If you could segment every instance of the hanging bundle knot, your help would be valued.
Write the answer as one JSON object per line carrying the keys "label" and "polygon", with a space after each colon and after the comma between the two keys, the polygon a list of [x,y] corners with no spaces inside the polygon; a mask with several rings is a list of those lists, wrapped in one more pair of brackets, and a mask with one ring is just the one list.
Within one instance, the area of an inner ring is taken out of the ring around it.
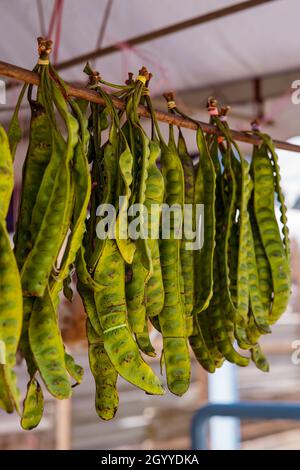
{"label": "hanging bundle knot", "polygon": [[167,102],[167,106],[169,110],[171,110],[177,107],[174,97],[174,93],[172,92],[167,92],[169,93],[164,93],[163,95]]}
{"label": "hanging bundle knot", "polygon": [[260,131],[259,121],[256,118],[255,120],[251,122],[251,127],[252,131]]}
{"label": "hanging bundle knot", "polygon": [[223,106],[222,108],[221,106],[220,115],[220,120],[223,122],[227,122],[227,117],[230,110],[231,109],[230,106]]}
{"label": "hanging bundle knot", "polygon": [[217,106],[217,100],[215,98],[211,97],[209,97],[207,101],[207,109],[210,115],[213,116],[218,116],[219,114]]}
{"label": "hanging bundle knot", "polygon": [[38,51],[39,57],[38,64],[43,65],[48,65],[49,63],[49,56],[52,50],[52,44],[53,44],[52,40],[49,40],[42,37],[38,37],[37,39],[38,45]]}

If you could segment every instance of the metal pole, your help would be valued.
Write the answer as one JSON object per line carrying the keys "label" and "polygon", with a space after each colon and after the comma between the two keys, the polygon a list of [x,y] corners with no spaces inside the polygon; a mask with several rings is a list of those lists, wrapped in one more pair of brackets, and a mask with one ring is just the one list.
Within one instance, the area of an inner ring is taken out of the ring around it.
{"label": "metal pole", "polygon": [[195,414],[192,421],[192,450],[204,450],[207,448],[206,443],[206,430],[207,420],[214,416],[233,417],[243,419],[243,418],[252,419],[272,419],[295,420],[300,420],[300,403],[274,402],[236,402],[238,403],[224,404],[208,404],[199,409]]}

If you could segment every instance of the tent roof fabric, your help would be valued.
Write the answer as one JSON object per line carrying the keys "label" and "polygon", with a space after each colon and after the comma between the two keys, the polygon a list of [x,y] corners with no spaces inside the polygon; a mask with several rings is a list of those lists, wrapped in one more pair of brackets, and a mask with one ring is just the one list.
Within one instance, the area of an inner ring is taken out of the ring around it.
{"label": "tent roof fabric", "polygon": [[[169,90],[180,91],[177,98],[180,105],[189,114],[207,121],[207,114],[203,110],[205,99],[211,92],[226,104],[233,102],[234,107],[230,115],[230,126],[239,130],[249,129],[249,124],[256,111],[253,101],[252,82],[239,86],[236,81],[294,70],[293,74],[262,82],[262,94],[265,99],[265,110],[271,122],[263,128],[275,138],[284,140],[299,133],[299,106],[291,105],[291,82],[297,77],[297,69],[300,77],[298,23],[300,8],[300,0],[275,0],[262,5],[139,45],[130,50],[124,46],[117,53],[94,60],[93,65],[107,81],[123,83],[129,71],[136,73],[143,64],[155,75],[150,85],[152,94],[157,95]],[[184,0],[152,0],[147,2],[138,0],[113,0],[112,6],[102,45],[103,47],[210,12],[238,3],[242,0]],[[55,0],[16,0],[1,6],[0,59],[31,70],[35,64],[37,57],[36,37],[42,34],[37,5],[42,4],[45,21],[45,29],[48,31]],[[57,61],[64,61],[95,49],[107,1],[89,0],[63,0],[62,27]],[[84,83],[86,78],[82,71],[85,63],[59,72],[64,80]],[[6,105],[14,107],[20,88],[13,88],[7,91]],[[5,111],[0,104],[0,121],[6,125],[11,116],[11,111]],[[28,106],[21,114],[23,122],[28,119]],[[157,102],[156,106],[165,109],[165,103]],[[229,83],[227,88],[223,86],[215,89],[215,85]],[[247,104],[238,107],[238,102]]]}
{"label": "tent roof fabric", "polygon": [[[298,39],[300,5],[298,0],[277,0],[272,2],[201,25],[137,46],[130,51],[124,46],[118,53],[96,60],[94,64],[106,79],[119,82],[125,79],[128,71],[136,72],[141,65],[146,65],[154,74],[153,86],[156,93],[168,88],[183,90],[276,72],[284,71],[298,67],[299,61]],[[102,46],[125,40],[131,37],[169,25],[240,2],[238,1],[222,0],[196,1],[153,0],[149,3],[136,0],[114,0]],[[37,1],[24,0],[12,2],[5,2],[1,12],[2,23],[0,32],[1,44],[1,60],[32,69],[37,54],[35,38],[41,34],[37,5]],[[59,48],[59,60],[63,61],[95,49],[106,2],[94,0],[64,0],[61,37]],[[84,63],[62,72],[63,77],[68,80],[84,80],[82,72]],[[46,30],[48,28],[54,1],[41,0],[45,18]]]}

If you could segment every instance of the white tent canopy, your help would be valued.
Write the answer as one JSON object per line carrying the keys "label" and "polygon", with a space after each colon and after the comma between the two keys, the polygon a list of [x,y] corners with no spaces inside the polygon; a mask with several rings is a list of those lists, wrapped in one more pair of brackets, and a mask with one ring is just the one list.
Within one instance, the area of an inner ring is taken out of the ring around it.
{"label": "white tent canopy", "polygon": [[[261,95],[266,98],[265,108],[268,118],[275,121],[267,130],[276,138],[285,139],[299,133],[298,128],[299,107],[291,104],[291,79],[300,78],[299,51],[299,24],[300,4],[298,0],[274,0],[261,5],[142,44],[130,49],[124,45],[116,53],[94,60],[93,64],[107,81],[123,83],[129,70],[136,74],[141,65],[145,65],[154,75],[151,85],[152,92],[157,95],[172,89],[179,92],[183,105],[190,107],[190,112],[200,116],[205,97],[212,92],[225,101],[231,103],[242,102],[242,107],[235,104],[232,114],[232,127],[249,128],[249,122],[255,113],[253,106],[253,79],[275,73],[277,79],[261,82]],[[221,0],[198,1],[194,0],[153,0],[149,1],[127,0],[113,0],[107,26],[101,46],[103,47],[213,11],[239,3],[239,1]],[[36,37],[42,34],[42,25],[38,5],[42,8],[46,33],[48,31],[55,0],[16,0],[2,3],[0,39],[0,59],[32,70],[37,56]],[[60,39],[58,47],[58,62],[95,50],[107,0],[64,0]],[[84,82],[83,63],[59,72],[68,81]],[[7,93],[7,105],[11,106],[15,104],[18,89],[14,88]],[[7,121],[10,113],[1,113],[0,120]],[[235,81],[249,79],[247,87]],[[288,75],[282,75],[288,71],[295,71]]]}
{"label": "white tent canopy", "polygon": [[[130,52],[125,48],[114,54],[97,60],[94,64],[108,80],[123,81],[129,70],[136,71],[141,64],[148,65],[155,75],[157,89],[173,88],[179,90],[191,89],[224,82],[253,77],[300,68],[299,63],[299,21],[300,5],[298,0],[275,0],[259,6],[140,45]],[[240,2],[227,0],[208,0],[199,2],[194,0],[153,0],[149,1],[127,0],[114,0],[103,41],[102,47],[151,31]],[[35,62],[36,54],[35,38],[42,33],[38,13],[36,0],[16,0],[2,3],[1,21],[1,59],[31,69]],[[59,53],[59,61],[63,61],[95,49],[106,1],[90,0],[64,0]],[[78,80],[82,77],[83,63],[64,72],[65,79]],[[54,1],[41,0],[47,32]],[[128,70],[123,69],[125,62]]]}

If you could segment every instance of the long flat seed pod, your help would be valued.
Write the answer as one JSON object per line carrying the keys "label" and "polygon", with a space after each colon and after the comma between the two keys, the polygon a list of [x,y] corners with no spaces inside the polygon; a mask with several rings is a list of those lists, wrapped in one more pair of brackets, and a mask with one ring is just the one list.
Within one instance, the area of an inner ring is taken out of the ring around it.
{"label": "long flat seed pod", "polygon": [[82,381],[84,373],[84,371],[83,367],[76,363],[73,357],[69,354],[65,352],[65,362],[66,368],[69,374],[75,381],[75,385],[80,384]]}
{"label": "long flat seed pod", "polygon": [[40,422],[43,414],[44,404],[43,393],[41,388],[38,382],[34,376],[30,381],[27,386],[27,390],[26,397],[23,403],[23,412],[21,420],[21,425],[23,429],[28,430],[34,429]]}
{"label": "long flat seed pod", "polygon": [[[176,238],[176,232],[175,217],[171,213],[170,230],[170,239],[161,239],[160,244],[161,264],[163,277],[165,296],[164,306],[159,316],[159,321],[163,338],[163,352],[165,361],[168,387],[175,395],[181,395],[186,392],[189,386],[190,378],[190,358],[187,344],[185,315],[184,306],[182,302],[180,282],[180,275],[181,271],[180,264],[180,254],[181,240]],[[174,139],[173,128],[170,126],[170,136],[168,146],[163,142],[161,142],[162,155],[161,153],[162,171],[165,181],[165,202],[170,207],[175,204],[182,211],[184,196],[184,178],[182,166],[177,151]]]}
{"label": "long flat seed pod", "polygon": [[213,333],[214,340],[217,345],[219,350],[229,362],[231,362],[243,367],[247,366],[249,363],[249,359],[239,354],[234,348],[227,330],[224,314],[221,295],[220,294],[220,283],[218,267],[218,261],[216,258],[214,261],[214,294],[211,301],[211,311],[210,320],[212,335]]}
{"label": "long flat seed pod", "polygon": [[96,332],[98,336],[102,336],[102,330],[97,312],[96,306],[94,298],[94,293],[92,287],[89,287],[78,280],[77,284],[77,288],[83,303],[85,311],[94,331]]}
{"label": "long flat seed pod", "polygon": [[194,255],[195,283],[195,298],[194,313],[197,314],[208,307],[213,291],[213,259],[215,243],[215,191],[216,179],[214,166],[201,128],[199,127],[197,131],[197,142],[199,153],[199,162],[195,178],[195,187],[194,204],[204,204],[204,236],[203,245],[200,250],[195,250]]}
{"label": "long flat seed pod", "polygon": [[156,353],[154,348],[151,342],[148,325],[147,319],[147,315],[145,315],[144,322],[144,328],[142,333],[139,333],[135,335],[136,339],[136,341],[140,350],[145,354],[151,357],[155,357]]}
{"label": "long flat seed pod", "polygon": [[103,334],[98,335],[93,328],[89,320],[87,320],[88,354],[91,371],[94,377],[96,389],[95,394],[95,405],[96,411],[99,417],[104,420],[109,420],[113,418],[118,408],[119,402],[118,392],[116,387],[118,375],[107,354],[104,347]]}
{"label": "long flat seed pod", "polygon": [[248,255],[247,264],[248,268],[249,290],[251,310],[256,324],[258,328],[262,334],[270,333],[271,331],[268,322],[268,313],[264,307],[260,289],[259,280],[259,276],[256,261],[254,243],[253,236],[251,226],[249,221],[248,223]]}
{"label": "long flat seed pod", "polygon": [[272,324],[277,321],[281,314],[285,311],[290,294],[290,273],[286,251],[281,239],[274,209],[274,173],[273,166],[268,154],[268,149],[264,143],[259,147],[254,147],[252,160],[254,185],[254,196],[253,200],[255,217],[257,222],[261,238],[269,263],[271,271],[273,283],[273,298],[269,322]]}
{"label": "long flat seed pod", "polygon": [[163,394],[164,392],[160,382],[151,369],[142,359],[139,353],[138,348],[129,330],[126,320],[127,313],[125,293],[125,264],[120,254],[117,246],[115,240],[107,239],[102,254],[95,271],[95,281],[106,287],[102,290],[95,293],[95,301],[100,322],[104,337],[104,346],[109,358],[120,375],[133,384],[151,394]]}
{"label": "long flat seed pod", "polygon": [[184,204],[188,204],[189,209],[188,214],[191,216],[184,219],[183,223],[184,233],[183,241],[181,247],[181,257],[182,273],[184,285],[184,291],[187,335],[189,337],[193,330],[193,314],[192,316],[194,300],[194,255],[193,250],[187,249],[186,242],[191,243],[193,230],[193,218],[192,209],[194,201],[194,181],[195,177],[194,172],[194,166],[193,161],[187,150],[186,144],[181,130],[179,128],[178,141],[178,152],[182,165],[184,174],[185,186]]}
{"label": "long flat seed pod", "polygon": [[215,363],[210,351],[208,348],[202,332],[201,326],[196,317],[194,321],[194,328],[192,334],[189,338],[189,341],[195,356],[200,365],[206,370],[212,374],[215,370]]}
{"label": "long flat seed pod", "polygon": [[70,175],[68,163],[62,161],[56,176],[50,200],[43,218],[42,224],[34,245],[23,266],[21,273],[23,291],[25,296],[34,296],[43,297],[54,262],[56,259],[60,248],[61,232],[61,221],[64,217],[67,210],[70,185]]}
{"label": "long flat seed pod", "polygon": [[71,394],[71,387],[66,369],[64,348],[61,337],[58,325],[58,321],[53,303],[50,294],[48,286],[43,297],[35,301],[29,324],[29,339],[34,358],[43,380],[47,388],[52,395],[58,399],[69,398]]}
{"label": "long flat seed pod", "polygon": [[128,321],[130,328],[133,333],[143,333],[144,330],[146,311],[145,287],[148,273],[141,261],[141,255],[140,251],[136,251],[134,257],[132,265],[127,268],[127,272],[126,276],[130,278],[126,283],[125,287],[127,308],[128,310]]}
{"label": "long flat seed pod", "polygon": [[133,161],[133,157],[129,147],[125,138],[121,139],[125,142],[125,148],[119,158],[119,167],[122,179],[124,189],[122,188],[120,196],[122,196],[122,203],[119,207],[118,215],[116,225],[116,240],[120,251],[125,261],[130,265],[133,261],[136,248],[135,244],[128,236],[128,231],[127,224],[123,225],[124,218],[127,218],[127,214],[131,193],[132,175]]}
{"label": "long flat seed pod", "polygon": [[0,125],[0,219],[3,220],[5,219],[7,214],[13,189],[14,182],[13,169],[13,165],[12,156],[10,151],[8,138],[4,129]]}
{"label": "long flat seed pod", "polygon": [[2,404],[9,412],[11,409],[11,404],[20,413],[19,400],[20,398],[18,389],[16,385],[16,378],[12,368],[15,366],[17,349],[21,333],[23,312],[22,305],[22,293],[19,273],[16,261],[12,250],[8,233],[6,227],[5,221],[13,188],[13,177],[12,156],[9,147],[8,139],[4,130],[0,128],[0,193],[1,198],[0,207],[0,328],[1,370],[0,372],[2,385],[4,389],[1,398]]}
{"label": "long flat seed pod", "polygon": [[[112,121],[108,141],[104,144],[101,152],[103,156],[101,162],[95,161],[95,166],[100,165],[99,174],[100,179],[97,183],[97,189],[99,201],[99,204],[114,204],[116,195],[117,173],[118,151],[118,141],[116,137],[116,129],[114,121]],[[93,272],[101,255],[105,245],[105,241],[96,236],[94,248],[89,257],[88,262],[89,271]],[[100,217],[96,217],[96,226],[100,221]]]}
{"label": "long flat seed pod", "polygon": [[164,197],[164,180],[156,162],[160,154],[160,148],[159,143],[154,135],[150,141],[150,151],[148,175],[146,190],[146,195],[144,204],[148,212],[148,229],[150,228],[149,238],[148,242],[151,254],[153,270],[152,275],[148,281],[145,288],[145,293],[146,313],[144,321],[144,329],[142,333],[136,335],[137,342],[141,350],[146,354],[151,356],[155,356],[155,352],[150,340],[147,319],[148,316],[157,316],[162,310],[164,303],[164,291],[160,259],[159,246],[159,231],[162,205]]}
{"label": "long flat seed pod", "polygon": [[59,273],[56,277],[57,280],[62,281],[67,277],[71,265],[75,262],[76,255],[81,246],[85,229],[85,219],[91,192],[91,182],[89,173],[89,169],[86,152],[88,138],[86,134],[86,127],[87,123],[83,117],[78,106],[73,103],[79,119],[81,130],[81,137],[76,146],[74,153],[74,162],[73,166],[74,184],[76,186],[74,208],[71,224],[71,232],[68,238],[67,244],[61,264]]}

